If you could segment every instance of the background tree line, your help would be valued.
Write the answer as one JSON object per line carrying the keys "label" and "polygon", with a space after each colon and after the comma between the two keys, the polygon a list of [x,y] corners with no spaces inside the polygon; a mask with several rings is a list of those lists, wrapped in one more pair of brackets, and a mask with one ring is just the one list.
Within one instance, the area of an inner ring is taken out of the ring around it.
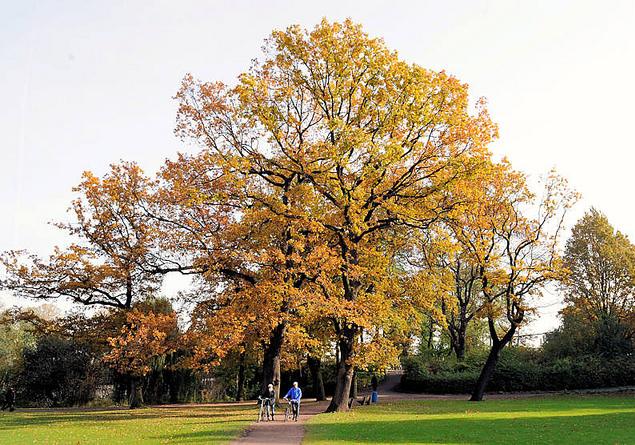
{"label": "background tree line", "polygon": [[[566,243],[563,261],[568,273],[559,283],[559,292],[564,296],[565,306],[560,312],[561,326],[545,334],[543,343],[539,347],[518,337],[516,345],[502,357],[502,363],[495,372],[489,386],[490,390],[558,390],[629,386],[635,384],[635,361],[633,357],[635,346],[635,247],[626,236],[612,227],[606,217],[596,209],[590,209],[575,225]],[[402,384],[406,390],[433,392],[469,392],[473,390],[487,347],[487,338],[484,334],[484,322],[464,289],[465,278],[454,294],[458,305],[449,314],[446,327],[429,324],[423,328],[422,338],[433,336],[437,341],[426,344],[414,355],[404,359],[406,371]],[[456,344],[465,345],[457,349]]]}

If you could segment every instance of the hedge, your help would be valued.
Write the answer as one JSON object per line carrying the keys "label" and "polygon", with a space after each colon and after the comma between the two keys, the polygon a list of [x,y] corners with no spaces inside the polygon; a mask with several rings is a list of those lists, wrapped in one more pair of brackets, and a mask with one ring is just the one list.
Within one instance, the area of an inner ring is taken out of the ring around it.
{"label": "hedge", "polygon": [[[492,379],[487,388],[489,392],[534,391],[550,391],[630,386],[635,384],[635,356],[626,356],[607,360],[597,356],[558,359],[550,362],[541,362],[527,354],[510,351],[501,357]],[[484,360],[475,360],[465,363],[448,363],[444,366],[419,358],[411,358],[404,362],[405,373],[401,381],[401,390],[407,392],[433,393],[437,394],[448,393],[462,394],[471,392],[480,373],[480,368]]]}

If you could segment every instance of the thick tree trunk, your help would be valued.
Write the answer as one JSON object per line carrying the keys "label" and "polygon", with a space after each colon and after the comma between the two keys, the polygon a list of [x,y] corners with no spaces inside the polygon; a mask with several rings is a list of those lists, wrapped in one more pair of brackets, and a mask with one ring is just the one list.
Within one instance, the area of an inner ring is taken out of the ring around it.
{"label": "thick tree trunk", "polygon": [[144,405],[142,387],[142,382],[140,378],[135,377],[131,377],[130,381],[129,402],[129,408],[133,409],[141,407]]}
{"label": "thick tree trunk", "polygon": [[327,412],[345,411],[349,410],[348,403],[352,382],[353,372],[353,367],[342,361],[338,369],[338,372],[336,378],[336,386],[334,395],[328,408],[327,407]]}
{"label": "thick tree trunk", "polygon": [[278,399],[280,395],[281,374],[280,369],[280,355],[286,329],[286,325],[284,323],[280,323],[272,332],[269,343],[265,347],[263,361],[263,378],[261,390],[264,392],[270,383],[274,385],[274,389],[276,393],[276,399]]}
{"label": "thick tree trunk", "polygon": [[244,400],[245,373],[245,354],[244,352],[240,354],[240,359],[237,377],[237,386],[236,401],[240,401]]}
{"label": "thick tree trunk", "polygon": [[340,359],[337,371],[335,392],[328,408],[326,412],[349,411],[348,403],[351,390],[354,372],[354,367],[351,362],[353,354],[353,345],[356,337],[356,333],[354,329],[344,328],[339,342]]}
{"label": "thick tree trunk", "polygon": [[[503,338],[499,340],[497,336],[492,335],[492,345],[487,359],[474,388],[470,401],[482,401],[487,385],[493,375],[502,350],[510,341],[512,339],[516,329],[516,326],[512,324],[510,330],[505,334]],[[490,321],[490,330],[493,330],[493,323]]]}
{"label": "thick tree trunk", "polygon": [[485,392],[487,386],[495,370],[502,348],[499,343],[497,343],[492,345],[490,352],[480,374],[473,391],[470,401],[481,401]]}
{"label": "thick tree trunk", "polygon": [[325,390],[323,380],[321,364],[321,359],[315,357],[309,356],[307,361],[309,369],[311,373],[313,385],[315,396],[317,401],[321,401],[326,400]]}

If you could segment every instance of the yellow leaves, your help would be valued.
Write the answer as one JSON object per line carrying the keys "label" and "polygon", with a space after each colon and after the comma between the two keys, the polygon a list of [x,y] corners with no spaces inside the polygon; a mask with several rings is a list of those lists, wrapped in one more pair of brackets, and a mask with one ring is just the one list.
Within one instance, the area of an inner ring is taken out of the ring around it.
{"label": "yellow leaves", "polygon": [[371,339],[358,345],[351,363],[358,368],[372,368],[383,371],[393,366],[399,366],[399,350],[391,340],[381,335],[371,335]]}

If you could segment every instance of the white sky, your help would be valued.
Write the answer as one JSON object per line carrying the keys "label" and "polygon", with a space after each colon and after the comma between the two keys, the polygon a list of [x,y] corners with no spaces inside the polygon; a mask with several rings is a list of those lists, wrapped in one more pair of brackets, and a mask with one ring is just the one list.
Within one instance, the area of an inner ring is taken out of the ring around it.
{"label": "white sky", "polygon": [[[487,96],[493,119],[500,124],[500,140],[493,146],[495,153],[508,156],[516,167],[536,177],[555,166],[585,198],[575,210],[571,223],[591,204],[604,211],[615,226],[635,237],[635,211],[631,194],[635,143],[632,136],[635,95],[635,1],[622,1],[341,1],[296,2],[290,1],[58,1],[0,0],[0,209],[0,250],[24,248],[46,255],[53,245],[66,243],[63,234],[45,223],[65,218],[73,188],[85,169],[102,175],[111,162],[136,160],[150,173],[178,150],[186,150],[172,134],[175,112],[174,94],[187,71],[204,80],[222,80],[229,83],[257,57],[263,40],[272,30],[297,23],[312,28],[323,16],[335,21],[350,17],[374,36],[380,36],[406,60],[437,70],[444,69],[470,84],[473,97]],[[551,294],[531,330],[541,332],[556,325],[557,294]],[[166,291],[175,289],[179,280],[171,280]],[[4,293],[5,305],[16,302]]]}

